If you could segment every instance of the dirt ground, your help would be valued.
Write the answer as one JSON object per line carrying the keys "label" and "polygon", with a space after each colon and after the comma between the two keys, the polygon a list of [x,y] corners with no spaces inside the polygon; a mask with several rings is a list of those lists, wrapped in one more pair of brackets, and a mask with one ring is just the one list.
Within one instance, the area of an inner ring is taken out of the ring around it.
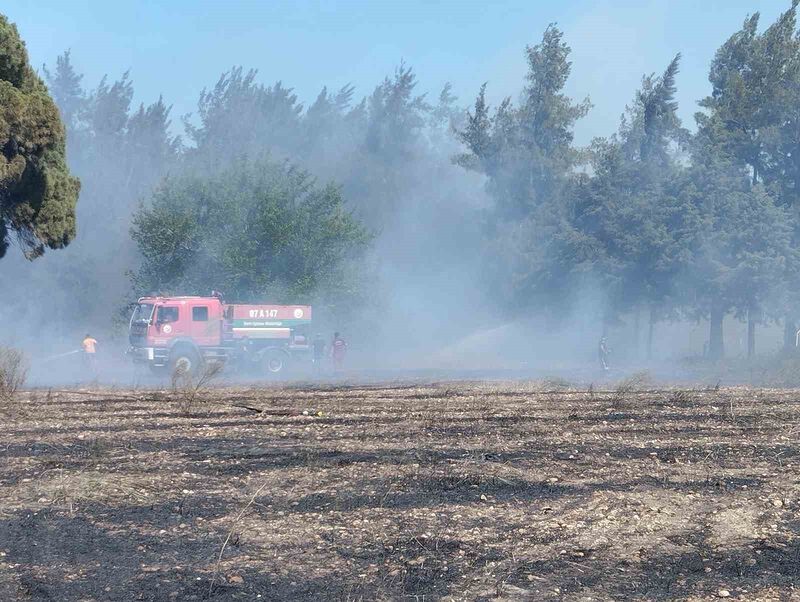
{"label": "dirt ground", "polygon": [[718,390],[642,390],[639,383],[629,381],[602,390],[573,389],[560,382],[467,383],[242,387],[190,391],[112,390],[29,391],[0,409],[0,600],[415,600],[800,600],[800,447],[800,391],[724,387]]}

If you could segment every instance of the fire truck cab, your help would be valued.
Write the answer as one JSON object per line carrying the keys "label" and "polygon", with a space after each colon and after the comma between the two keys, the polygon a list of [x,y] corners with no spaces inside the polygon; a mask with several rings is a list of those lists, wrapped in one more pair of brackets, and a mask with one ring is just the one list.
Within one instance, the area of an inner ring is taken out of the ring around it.
{"label": "fire truck cab", "polygon": [[129,326],[130,354],[135,362],[148,364],[153,370],[179,368],[189,372],[197,372],[202,365],[214,362],[252,368],[272,375],[285,372],[290,365],[309,356],[310,345],[306,330],[311,321],[312,308],[308,306],[254,305],[226,304],[218,294],[207,297],[195,296],[165,297],[143,297],[135,304]]}

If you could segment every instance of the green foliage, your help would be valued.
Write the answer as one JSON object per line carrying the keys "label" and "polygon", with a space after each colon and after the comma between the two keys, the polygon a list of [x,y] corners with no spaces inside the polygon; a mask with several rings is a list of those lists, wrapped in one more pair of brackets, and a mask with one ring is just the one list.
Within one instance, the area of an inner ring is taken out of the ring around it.
{"label": "green foliage", "polygon": [[760,16],[757,12],[746,19],[741,29],[729,38],[717,52],[711,66],[709,77],[712,87],[712,94],[699,103],[708,112],[697,114],[698,124],[706,137],[730,158],[751,168],[753,184],[758,182],[775,158],[770,156],[769,140],[774,129],[781,124],[795,96],[800,74],[800,41],[796,34],[796,2],[762,33],[757,32]]}
{"label": "green foliage", "polygon": [[[661,75],[646,75],[615,136],[594,141],[586,154],[572,146],[572,126],[588,109],[588,103],[573,104],[562,92],[569,74],[568,49],[559,30],[549,27],[539,45],[527,49],[529,68],[526,87],[517,109],[507,98],[492,114],[487,104],[484,84],[459,134],[468,151],[454,159],[463,167],[484,173],[496,204],[487,225],[494,288],[513,300],[512,307],[540,310],[551,306],[563,314],[565,305],[588,289],[600,292],[605,322],[648,306],[652,320],[683,313],[693,316],[760,316],[792,301],[787,293],[798,270],[797,244],[793,242],[793,216],[781,207],[797,187],[784,181],[795,169],[796,130],[789,130],[797,105],[791,91],[800,89],[800,43],[795,32],[795,3],[777,22],[759,34],[757,14],[719,50],[711,67],[712,95],[701,103],[707,112],[698,114],[699,133],[694,141],[678,120],[676,94],[680,55],[676,55]],[[583,174],[576,170],[585,156],[590,162]]]}
{"label": "green foliage", "polygon": [[56,249],[66,246],[76,236],[75,211],[80,185],[77,179],[70,175],[65,159],[65,135],[58,111],[44,84],[30,67],[26,50],[15,26],[0,14],[0,258],[6,253],[13,234],[28,259],[40,256],[46,248]]}
{"label": "green foliage", "polygon": [[499,293],[501,301],[512,311],[532,307],[545,308],[560,305],[563,311],[565,297],[571,290],[570,272],[575,263],[575,249],[571,237],[574,232],[565,232],[564,227],[568,220],[565,209],[575,178],[574,170],[581,156],[572,145],[574,124],[589,111],[589,99],[576,104],[563,92],[572,67],[568,59],[570,50],[558,29],[552,25],[547,28],[539,44],[525,49],[528,68],[526,84],[517,107],[507,98],[492,113],[486,99],[486,83],[481,87],[472,111],[468,112],[463,127],[457,133],[467,151],[455,156],[454,161],[465,168],[488,176],[487,189],[495,204],[486,216],[485,231],[487,242],[484,261],[490,287]]}
{"label": "green foliage", "polygon": [[[570,200],[568,219],[564,225],[575,261],[572,270],[593,274],[592,282],[606,294],[606,320],[612,320],[619,314],[633,311],[643,304],[663,314],[669,305],[678,303],[680,293],[678,277],[690,262],[692,249],[697,245],[700,219],[695,207],[679,194],[678,183],[672,180],[647,177],[648,171],[640,161],[626,158],[622,144],[612,141],[595,141],[592,164],[594,175],[576,187]],[[678,174],[670,165],[664,165],[664,173]]]}
{"label": "green foliage", "polygon": [[[260,85],[254,74],[238,69],[226,73],[217,85],[201,96],[195,125],[187,130],[194,147],[185,150],[185,165],[215,175],[242,160],[267,153],[279,161],[285,159],[314,175],[320,181],[339,184],[349,212],[376,235],[369,254],[369,264],[379,264],[378,278],[356,291],[358,272],[346,275],[351,299],[370,296],[370,306],[349,304],[349,311],[359,318],[353,322],[337,321],[337,326],[351,332],[358,328],[373,340],[395,338],[414,345],[415,338],[425,345],[440,332],[453,329],[458,320],[442,321],[436,311],[451,311],[453,295],[463,295],[466,286],[473,286],[471,296],[476,307],[482,300],[475,273],[480,269],[479,257],[484,247],[478,215],[484,196],[478,175],[465,173],[449,160],[459,148],[448,125],[458,122],[459,112],[451,90],[445,87],[434,104],[419,93],[416,73],[403,63],[360,99],[351,85],[332,90],[324,87],[306,110],[289,89],[280,84]],[[385,320],[387,312],[409,312],[409,299],[425,298],[428,311],[415,317],[418,327],[410,334],[405,327],[407,320]],[[387,328],[403,329],[395,334],[366,326],[368,314]],[[315,303],[343,305],[333,297]],[[474,320],[473,312],[463,319]]]}
{"label": "green foliage", "polygon": [[732,310],[743,316],[750,310],[763,307],[769,299],[779,293],[786,275],[787,265],[796,262],[796,252],[791,243],[791,222],[785,209],[777,205],[762,186],[751,187],[747,173],[727,163],[706,160],[695,168],[683,192],[701,217],[699,244],[688,266],[696,309],[706,313],[714,306],[725,312]]}
{"label": "green foliage", "polygon": [[[702,100],[695,136],[686,131],[677,116],[678,53],[662,72],[645,75],[614,134],[577,149],[572,136],[575,125],[589,110],[589,101],[575,102],[564,93],[571,71],[570,50],[558,28],[548,26],[539,43],[525,49],[528,70],[520,97],[490,108],[483,84],[470,111],[461,110],[449,84],[431,101],[419,91],[415,72],[403,63],[362,99],[350,84],[333,91],[325,87],[306,109],[283,83],[260,84],[256,72],[234,67],[200,95],[196,117],[185,125],[188,147],[171,134],[170,106],[162,100],[132,108],[133,84],[128,75],[84,90],[66,52],[45,75],[69,132],[71,168],[85,181],[77,217],[87,233],[63,252],[43,258],[46,268],[18,287],[20,299],[57,284],[65,292],[55,305],[67,314],[88,306],[93,315],[118,302],[128,283],[120,275],[133,266],[139,292],[205,293],[217,287],[236,300],[314,301],[341,310],[364,302],[364,256],[369,238],[360,224],[377,234],[372,248],[391,296],[398,281],[405,299],[438,296],[452,312],[451,296],[469,288],[472,306],[485,302],[510,315],[546,311],[565,317],[588,292],[605,326],[647,309],[652,322],[681,315],[720,322],[726,314],[760,320],[800,314],[800,223],[797,200],[800,189],[800,50],[795,3],[763,31],[756,13],[717,51],[708,74],[712,92]],[[8,58],[0,70],[17,95],[42,88],[35,77],[19,89],[10,83],[33,75]],[[3,167],[8,178],[23,166],[11,153]],[[134,218],[134,211],[167,174],[172,174]],[[41,210],[41,224],[58,223],[61,215]],[[16,95],[0,111],[22,110]],[[318,187],[310,175],[339,186]],[[97,252],[112,247],[121,249],[110,258]],[[15,228],[5,212],[1,228]],[[250,160],[267,154],[280,162]],[[132,227],[134,241],[119,235]]]}
{"label": "green foliage", "polygon": [[489,189],[496,202],[497,216],[505,221],[529,217],[543,202],[551,202],[561,194],[578,157],[572,145],[574,123],[587,113],[591,105],[588,99],[575,105],[563,91],[572,68],[568,59],[570,48],[562,41],[563,33],[552,25],[545,32],[540,44],[525,49],[528,64],[527,83],[517,108],[506,98],[491,116],[485,97],[486,85],[481,88],[472,113],[468,114],[466,126],[458,134],[468,150],[454,159],[462,166],[489,175]]}
{"label": "green foliage", "polygon": [[188,137],[196,148],[187,152],[187,159],[193,164],[205,170],[218,170],[225,167],[232,161],[247,155],[254,156],[268,148],[274,155],[283,158],[289,156],[295,148],[297,141],[294,135],[299,126],[302,107],[297,101],[297,96],[279,81],[269,87],[256,83],[256,70],[245,71],[240,67],[236,67],[222,74],[213,89],[202,91],[198,103],[199,126],[185,122]]}
{"label": "green foliage", "polygon": [[387,77],[382,84],[376,87],[368,102],[369,110],[369,120],[365,142],[369,151],[389,161],[401,158],[414,150],[416,135],[425,124],[423,114],[431,109],[422,96],[414,96],[414,90],[417,84],[416,77],[411,68],[401,64],[397,69],[392,80]]}
{"label": "green foliage", "polygon": [[606,318],[612,319],[622,312],[635,311],[641,304],[650,308],[651,317],[667,313],[670,305],[677,305],[681,294],[676,277],[687,268],[699,234],[699,217],[695,209],[679,192],[682,171],[675,154],[688,137],[676,115],[675,84],[680,55],[676,55],[659,78],[651,75],[644,78],[634,104],[623,118],[618,135],[609,140],[598,140],[593,143],[591,164],[594,175],[588,183],[575,189],[571,224],[592,240],[596,250],[588,260],[607,296]]}
{"label": "green foliage", "polygon": [[[128,233],[132,213],[166,173],[176,169],[181,142],[170,133],[170,107],[160,100],[132,108],[133,84],[127,73],[113,81],[107,78],[84,90],[83,78],[74,66],[70,54],[66,52],[58,57],[53,68],[42,68],[50,93],[59,105],[66,130],[70,171],[81,178],[81,199],[76,208],[78,235],[68,247],[58,253],[47,253],[32,265],[12,254],[0,263],[2,281],[11,283],[3,309],[18,318],[20,336],[29,335],[29,324],[36,323],[50,334],[74,336],[73,330],[106,332],[110,328],[113,309],[126,299],[130,285],[126,272],[133,268],[138,258]],[[32,299],[47,299],[49,309],[44,316]]]}
{"label": "green foliage", "polygon": [[[758,29],[760,18],[758,13],[746,19],[741,29],[733,34],[716,53],[709,75],[713,93],[699,103],[706,111],[697,115],[698,131],[694,164],[705,168],[704,178],[723,187],[725,201],[732,204],[723,211],[731,221],[725,228],[714,230],[715,235],[730,232],[746,239],[748,230],[762,230],[749,237],[749,245],[736,256],[738,268],[729,273],[739,284],[736,299],[729,301],[730,294],[720,290],[719,303],[723,309],[731,306],[739,315],[784,314],[791,324],[800,296],[798,253],[800,246],[800,228],[795,210],[774,215],[775,206],[791,207],[795,204],[800,173],[797,169],[797,104],[800,87],[800,41],[796,29],[796,1],[791,7],[761,33]],[[743,215],[738,212],[742,207],[741,192],[726,194],[740,189],[727,174],[720,183],[718,166],[725,163],[731,166],[724,171],[738,170],[748,177],[752,189],[749,201],[743,204],[750,209]],[[765,234],[763,242],[756,239]],[[737,223],[737,217],[747,221]],[[742,274],[751,274],[742,280]]]}
{"label": "green foliage", "polygon": [[205,294],[212,288],[224,291],[229,300],[242,302],[261,300],[292,303],[309,302],[323,295],[328,305],[340,305],[341,312],[361,294],[352,263],[362,260],[364,248],[370,237],[345,209],[339,189],[332,185],[318,187],[308,173],[283,164],[260,160],[240,162],[212,177],[189,176],[167,179],[156,191],[151,202],[141,208],[133,219],[132,236],[143,259],[142,265],[134,277],[135,288],[142,293]]}
{"label": "green foliage", "polygon": [[82,84],[83,76],[75,72],[71,59],[71,54],[69,49],[56,58],[56,70],[51,73],[45,64],[43,71],[52,96],[60,111],[63,122],[68,132],[76,127],[83,107],[83,103],[85,99]]}
{"label": "green foliage", "polygon": [[675,101],[676,87],[676,77],[679,70],[680,54],[677,54],[660,77],[655,79],[652,75],[643,79],[642,89],[637,93],[637,102],[641,115],[640,151],[639,158],[646,167],[653,164],[661,168],[669,167],[670,161],[669,151],[671,143],[682,142],[688,139],[688,133],[682,127],[676,113],[679,104]]}

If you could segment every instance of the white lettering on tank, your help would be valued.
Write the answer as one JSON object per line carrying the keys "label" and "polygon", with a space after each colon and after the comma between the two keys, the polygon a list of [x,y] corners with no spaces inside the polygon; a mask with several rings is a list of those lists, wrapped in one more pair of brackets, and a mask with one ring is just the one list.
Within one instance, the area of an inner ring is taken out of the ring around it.
{"label": "white lettering on tank", "polygon": [[249,312],[249,318],[276,318],[278,315],[278,310],[274,309],[265,310],[263,309],[250,309]]}

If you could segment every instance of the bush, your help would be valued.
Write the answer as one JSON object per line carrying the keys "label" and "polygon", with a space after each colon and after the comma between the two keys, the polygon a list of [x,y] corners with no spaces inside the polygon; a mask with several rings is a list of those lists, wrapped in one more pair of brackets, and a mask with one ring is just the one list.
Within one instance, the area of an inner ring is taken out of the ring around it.
{"label": "bush", "polygon": [[24,384],[27,378],[29,366],[24,354],[20,351],[12,348],[0,347],[0,401],[10,401]]}
{"label": "bush", "polygon": [[197,375],[178,367],[175,368],[171,375],[171,397],[183,414],[190,415],[195,413],[198,405],[203,399],[204,395],[211,384],[222,373],[223,365],[218,363],[206,363]]}
{"label": "bush", "polygon": [[234,167],[215,176],[189,176],[165,180],[149,202],[134,216],[131,234],[141,253],[143,262],[133,277],[134,289],[142,291],[179,291],[183,294],[203,293],[211,282],[231,300],[261,299],[268,290],[272,302],[307,302],[322,295],[330,307],[347,308],[363,301],[364,253],[372,237],[349,211],[339,189],[332,185],[319,187],[310,174],[283,164],[263,159],[254,162],[240,161]]}
{"label": "bush", "polygon": [[635,398],[637,393],[652,385],[652,379],[648,371],[641,371],[635,373],[620,381],[611,398],[611,405],[618,408],[630,398]]}

